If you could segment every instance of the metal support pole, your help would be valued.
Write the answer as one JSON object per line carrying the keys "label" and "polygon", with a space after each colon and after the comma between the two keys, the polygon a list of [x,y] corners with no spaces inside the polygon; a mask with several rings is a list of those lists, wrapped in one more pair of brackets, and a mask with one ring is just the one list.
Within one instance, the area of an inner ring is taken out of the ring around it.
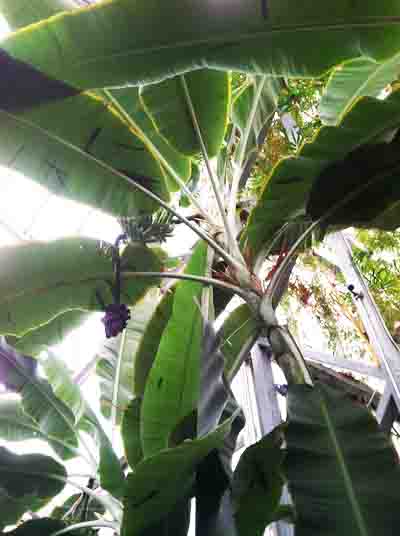
{"label": "metal support pole", "polygon": [[[258,414],[262,436],[266,435],[282,422],[281,412],[279,408],[276,390],[275,391],[271,359],[272,356],[269,344],[260,338],[251,351],[251,357],[253,382]],[[273,523],[272,530],[276,536],[294,536],[294,527],[288,523],[282,522]],[[290,496],[285,488],[282,498],[282,502],[286,504],[290,503]]]}
{"label": "metal support pole", "polygon": [[387,433],[390,434],[393,424],[399,417],[399,410],[395,403],[394,399],[393,399],[391,387],[388,385],[385,389],[376,411],[376,418],[382,430]]}
{"label": "metal support pole", "polygon": [[360,361],[357,361],[353,359],[321,352],[307,349],[302,347],[301,350],[306,360],[324,365],[341,368],[361,375],[373,377],[380,379],[385,379],[385,375],[381,368],[376,366],[367,365]]}
{"label": "metal support pole", "polygon": [[353,261],[350,247],[342,233],[335,233],[329,237],[328,244],[332,246],[336,256],[336,263],[342,271],[348,285],[350,284],[354,286],[353,300],[369,338],[370,342],[378,357],[387,382],[385,387],[390,388],[390,391],[398,408],[400,409],[400,353],[398,348],[387,328],[377,307],[370,293],[367,285],[362,275]]}

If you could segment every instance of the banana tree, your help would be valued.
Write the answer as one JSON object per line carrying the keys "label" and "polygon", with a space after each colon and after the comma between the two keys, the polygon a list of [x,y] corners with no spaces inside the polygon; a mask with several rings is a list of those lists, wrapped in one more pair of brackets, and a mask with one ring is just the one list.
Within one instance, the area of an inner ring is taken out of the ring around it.
{"label": "banana tree", "polygon": [[[0,437],[7,440],[41,439],[49,444],[55,458],[21,458],[9,451],[0,452],[0,484],[7,513],[0,528],[17,523],[24,513],[38,510],[68,482],[80,489],[48,518],[34,518],[14,530],[16,536],[35,534],[54,535],[105,527],[122,536],[185,535],[189,532],[192,500],[197,501],[194,530],[198,535],[259,536],[273,521],[288,520],[299,534],[393,535],[400,520],[397,493],[399,470],[391,439],[381,432],[368,408],[355,404],[342,392],[314,380],[291,333],[277,321],[276,309],[286,289],[298,253],[311,238],[348,225],[392,230],[400,224],[399,156],[400,96],[396,91],[383,101],[372,98],[396,75],[400,46],[400,6],[393,0],[339,3],[329,10],[312,2],[178,2],[109,0],[82,7],[82,2],[59,0],[0,0],[0,9],[15,31],[0,42],[1,163],[30,177],[58,195],[91,205],[120,218],[122,232],[112,245],[79,236],[46,243],[34,242],[1,248],[0,283],[1,382],[18,397],[0,402]],[[245,419],[230,386],[259,336],[266,336],[287,381],[287,422],[245,450],[234,472],[231,461]],[[279,96],[287,77],[316,77],[332,70],[323,102],[323,117],[335,117],[291,157],[281,160],[264,179],[256,199],[247,185],[275,118],[282,113]],[[67,367],[49,349],[61,337],[78,325],[93,311],[102,311],[108,341],[91,366],[73,378]],[[92,370],[101,378],[101,409],[112,426],[111,440],[82,394],[82,383]],[[199,238],[183,263],[171,257],[167,239],[172,234],[178,237],[184,225]],[[87,485],[81,484],[66,468],[69,458],[79,456],[88,463]],[[119,458],[112,440],[120,432],[124,451]],[[286,485],[291,496],[291,506],[280,504]],[[265,278],[264,262],[273,259],[274,267]],[[46,378],[38,375],[34,359],[40,360]],[[247,203],[248,213],[241,215],[240,203]],[[183,215],[178,198],[189,205]],[[217,316],[222,326],[215,330]]]}

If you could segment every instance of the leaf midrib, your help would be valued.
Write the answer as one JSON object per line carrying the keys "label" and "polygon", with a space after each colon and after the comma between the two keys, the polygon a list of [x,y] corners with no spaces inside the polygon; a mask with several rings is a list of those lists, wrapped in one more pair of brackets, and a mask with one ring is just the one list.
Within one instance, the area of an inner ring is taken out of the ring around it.
{"label": "leaf midrib", "polygon": [[[396,16],[394,17],[370,17],[371,22],[365,22],[365,17],[360,21],[356,20],[351,22],[332,24],[294,25],[296,24],[275,26],[271,25],[265,30],[255,31],[242,33],[231,36],[224,35],[216,37],[182,41],[172,44],[162,44],[158,45],[132,49],[122,52],[103,55],[100,57],[106,61],[122,57],[145,55],[164,50],[171,50],[189,47],[194,47],[204,45],[214,45],[231,43],[234,44],[240,41],[249,41],[271,36],[271,34],[282,34],[296,32],[329,31],[377,28],[389,25],[394,26],[400,24],[400,17]],[[80,68],[91,63],[97,63],[99,60],[99,56],[85,60],[71,63],[72,68]]]}
{"label": "leaf midrib", "polygon": [[321,412],[326,423],[327,429],[333,445],[340,472],[342,476],[346,493],[354,513],[355,520],[361,536],[369,536],[369,532],[366,525],[362,511],[360,507],[346,463],[344,453],[339,442],[339,438],[338,438],[325,401],[320,394]]}
{"label": "leaf midrib", "polygon": [[25,291],[16,292],[2,297],[0,301],[0,305],[11,302],[16,299],[21,297],[34,295],[38,295],[61,288],[89,284],[97,282],[103,282],[112,286],[112,276],[108,273],[103,272],[86,278],[78,279],[72,279],[65,281],[57,281],[44,287],[38,286],[30,288]]}

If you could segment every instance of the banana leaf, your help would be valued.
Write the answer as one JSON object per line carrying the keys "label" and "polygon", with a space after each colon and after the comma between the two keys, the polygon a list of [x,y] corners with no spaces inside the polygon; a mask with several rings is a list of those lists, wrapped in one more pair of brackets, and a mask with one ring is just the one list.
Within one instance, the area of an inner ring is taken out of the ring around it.
{"label": "banana leaf", "polygon": [[[48,242],[36,242],[0,248],[1,267],[0,272],[1,279],[0,288],[1,297],[0,332],[20,336],[31,330],[48,322],[59,314],[73,309],[84,310],[102,310],[103,305],[99,301],[99,295],[106,305],[112,302],[113,267],[111,258],[104,253],[96,240],[85,238],[67,238]],[[133,271],[160,271],[160,262],[154,251],[144,246],[130,245],[125,249],[121,259],[122,269]],[[147,290],[157,280],[131,279],[123,282],[121,299],[130,306],[144,295]]]}
{"label": "banana leaf", "polygon": [[[177,286],[175,292],[172,313],[167,325],[163,332],[155,360],[146,383],[142,407],[142,420],[141,433],[143,449],[146,456],[153,454],[162,449],[167,447],[170,436],[180,422],[187,417],[196,409],[199,392],[201,343],[203,327],[202,315],[199,307],[203,286],[197,282],[182,281]],[[199,242],[195,248],[186,268],[187,273],[198,275],[204,275],[207,268],[207,244]]]}
{"label": "banana leaf", "polygon": [[[395,92],[387,99],[382,101],[366,97],[358,101],[338,127],[322,127],[312,141],[303,145],[294,157],[281,160],[274,168],[267,178],[263,189],[255,207],[251,213],[242,238],[242,244],[248,246],[254,256],[270,243],[275,233],[288,221],[298,219],[309,219],[311,215],[307,211],[307,205],[314,188],[314,204],[317,217],[325,213],[352,191],[374,178],[365,171],[368,161],[360,171],[354,170],[358,165],[340,167],[347,157],[352,163],[352,155],[356,155],[355,162],[360,163],[364,156],[373,155],[376,167],[372,169],[377,178],[365,191],[332,215],[329,221],[333,224],[370,226],[390,230],[398,226],[400,222],[398,207],[399,195],[395,168],[397,151],[396,145],[391,146],[380,141],[385,133],[395,131],[400,127],[400,92]],[[313,207],[308,206],[308,211],[313,213]],[[390,162],[385,161],[387,153]],[[363,155],[359,156],[358,150],[362,151]],[[372,152],[377,148],[378,154]]]}
{"label": "banana leaf", "polygon": [[62,479],[67,477],[66,469],[58,462],[49,456],[38,454],[17,455],[4,447],[0,447],[0,505],[1,509],[0,530],[6,526],[15,524],[26,511],[30,510],[35,511],[43,507],[46,503],[63,489],[64,485]]}
{"label": "banana leaf", "polygon": [[[146,112],[160,134],[178,151],[188,156],[195,156],[201,152],[201,147],[195,129],[180,77],[175,77],[159,84],[143,86],[140,92],[140,98]],[[204,69],[191,73],[184,76],[188,91],[203,139],[208,156],[213,157],[217,154],[224,138],[228,120],[231,93],[230,76],[226,73]]]}
{"label": "banana leaf", "polygon": [[[286,76],[316,76],[349,59],[368,57],[380,63],[388,60],[398,53],[400,36],[399,20],[400,6],[396,0],[367,0],[361,4],[337,3],[329,11],[323,3],[317,5],[311,0],[300,3],[295,0],[269,0],[268,4],[254,0],[244,3],[232,0],[222,3],[184,3],[177,1],[166,3],[161,0],[142,0],[133,3],[129,0],[111,0],[78,10],[61,14],[16,32],[2,41],[3,59],[14,66],[18,61],[21,68],[18,85],[14,69],[8,71],[0,97],[0,103],[10,87],[27,87],[23,82],[28,72],[36,82],[36,90],[26,95],[26,107],[48,99],[57,99],[88,89],[156,82],[180,73],[205,67]],[[13,101],[11,94],[7,102]]]}

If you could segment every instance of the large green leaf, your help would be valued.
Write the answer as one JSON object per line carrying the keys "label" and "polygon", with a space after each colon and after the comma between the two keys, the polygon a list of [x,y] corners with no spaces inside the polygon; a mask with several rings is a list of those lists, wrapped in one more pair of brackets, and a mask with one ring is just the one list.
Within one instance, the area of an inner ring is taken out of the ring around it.
{"label": "large green leaf", "polygon": [[[5,247],[0,250],[0,291],[1,297],[0,332],[10,334],[22,335],[29,330],[47,322],[58,314],[73,309],[96,310],[102,309],[95,292],[100,294],[106,304],[111,303],[112,299],[111,284],[113,280],[113,270],[111,258],[105,255],[99,248],[99,244],[96,240],[84,238],[66,238],[47,243],[36,242],[15,246]],[[147,247],[132,245],[126,248],[121,259],[123,269],[133,271],[160,271],[160,262],[155,254]],[[122,288],[122,300],[130,306],[144,294],[148,287],[156,281],[135,278],[124,281]]]}
{"label": "large green leaf", "polygon": [[[43,363],[44,368],[52,387],[62,403],[72,414],[73,422],[71,420],[71,414],[66,424],[72,423],[70,427],[79,435],[80,430],[90,434],[99,448],[99,457],[98,470],[100,477],[100,482],[101,486],[115,496],[121,496],[123,487],[124,477],[119,460],[115,452],[109,439],[96,415],[84,398],[78,385],[73,381],[71,373],[63,362],[54,355],[52,353]],[[61,416],[65,418],[69,416],[64,412]],[[54,413],[51,413],[49,417],[54,420]],[[96,455],[92,457],[96,460]]]}
{"label": "large green leaf", "polygon": [[188,495],[194,482],[194,474],[196,466],[213,450],[222,444],[224,439],[230,428],[231,420],[228,420],[211,434],[200,439],[185,442],[180,446],[170,449],[163,450],[145,459],[137,465],[134,473],[129,474],[126,486],[124,515],[121,536],[139,536],[146,527],[158,522],[174,508],[175,504]]}
{"label": "large green leaf", "polygon": [[35,380],[31,379],[23,388],[21,392],[23,408],[25,412],[36,422],[42,436],[48,438],[49,442],[57,453],[64,458],[69,458],[75,454],[78,444],[75,425],[76,424],[74,415],[69,407],[62,401],[56,397],[50,384],[46,381],[42,379]]}
{"label": "large green leaf", "polygon": [[79,310],[70,310],[57,316],[48,322],[35,329],[28,331],[23,337],[7,337],[7,341],[20,352],[31,356],[36,357],[43,351],[62,342],[73,330],[84,323],[91,313]]}
{"label": "large green leaf", "polygon": [[143,451],[141,442],[140,429],[141,419],[140,419],[142,399],[138,397],[131,400],[123,415],[121,430],[125,453],[129,466],[134,470],[136,466],[143,458]]}
{"label": "large green leaf", "polygon": [[230,380],[235,375],[244,359],[245,355],[250,349],[251,343],[255,340],[256,336],[260,329],[259,323],[247,304],[241,304],[227,316],[218,333],[221,344],[221,350],[225,359],[225,373]]}
{"label": "large green leaf", "polygon": [[287,458],[287,476],[297,515],[296,526],[296,536],[324,535],[375,536],[382,535],[389,536],[397,534],[397,528],[400,520],[399,499],[398,494],[400,475],[397,457],[388,437],[378,429],[377,423],[366,408],[351,402],[345,395],[319,383],[313,388],[304,385],[290,386],[288,398],[288,413],[289,425],[286,436],[288,453]]}
{"label": "large green leaf", "polygon": [[[243,243],[248,245],[254,253],[258,253],[272,238],[285,222],[300,216],[304,218],[306,205],[314,184],[325,168],[341,161],[353,151],[363,145],[372,144],[386,132],[397,128],[400,124],[400,92],[395,92],[385,102],[367,97],[359,100],[346,116],[340,126],[321,128],[312,143],[304,144],[295,157],[282,160],[275,166],[267,180],[256,206],[251,213],[243,238]],[[373,194],[378,207],[382,212],[377,219],[370,220],[368,225],[391,229],[399,224],[398,211],[389,211],[387,206],[378,203],[390,201],[392,194],[393,202],[398,201],[397,181],[390,169],[386,175],[385,182],[376,182],[379,189],[386,187],[385,196]],[[351,189],[351,181],[355,176],[348,177],[342,174],[336,183],[329,181],[322,185],[335,192],[337,187],[339,198],[348,181]],[[354,224],[360,223],[357,218],[360,204],[348,205],[349,218],[353,214]],[[320,197],[319,208],[329,205],[330,197]],[[362,173],[359,178],[362,184],[364,177]],[[365,183],[371,178],[365,175]],[[368,146],[364,152],[368,153]]]}
{"label": "large green leaf", "polygon": [[[225,399],[228,398],[220,422],[230,421],[232,423],[230,431],[225,437],[222,445],[218,447],[208,454],[197,467],[196,478],[196,533],[217,536],[221,534],[236,534],[231,497],[232,463],[232,458],[236,449],[237,439],[245,423],[244,416],[227,385]],[[200,416],[202,409],[200,403],[198,420],[204,419],[205,415]],[[219,401],[215,400],[216,406]],[[201,393],[203,397],[205,393]]]}
{"label": "large green leaf", "polygon": [[112,413],[111,408],[116,405],[117,424],[121,419],[122,413],[134,394],[134,378],[136,365],[135,360],[137,352],[149,321],[152,316],[157,305],[157,289],[146,294],[144,298],[131,309],[131,319],[123,333],[118,337],[105,342],[99,353],[101,358],[98,362],[96,371],[100,379],[101,396],[100,401],[102,413],[108,418]]}
{"label": "large green leaf", "polygon": [[[400,37],[399,19],[400,7],[397,0],[367,0],[362,3],[337,2],[329,11],[323,3],[316,5],[313,0],[295,1],[270,0],[268,4],[254,0],[245,3],[232,0],[222,3],[165,2],[161,0],[142,0],[133,3],[129,0],[112,0],[97,4],[92,7],[60,15],[15,33],[2,42],[3,49],[14,58],[32,65],[42,73],[37,75],[43,79],[40,92],[42,99],[47,88],[55,88],[49,79],[63,81],[68,87],[58,85],[55,92],[62,95],[78,90],[154,82],[176,74],[202,67],[239,70],[297,76],[315,76],[335,65],[356,57],[366,56],[380,62],[389,59],[398,52]],[[25,87],[22,81],[17,85],[11,72],[11,80],[4,83],[5,88],[20,86]],[[38,99],[33,91],[27,98],[31,103]]]}
{"label": "large green leaf", "polygon": [[28,510],[34,511],[44,506],[51,498],[59,493],[64,488],[64,483],[56,478],[67,478],[66,470],[62,465],[50,457],[39,454],[17,455],[3,447],[0,447],[0,505],[1,509],[0,528],[16,523],[23,514]]}
{"label": "large green leaf", "polygon": [[[111,95],[123,109],[129,117],[131,123],[138,128],[134,131],[150,152],[158,151],[162,157],[180,178],[183,182],[187,182],[190,178],[192,165],[191,160],[178,152],[164,139],[148,116],[139,97],[139,88],[130,87],[128,88],[121,88],[112,90]],[[163,168],[165,170],[168,189],[171,191],[176,191],[180,189],[176,182],[164,165]]]}
{"label": "large green leaf", "polygon": [[[66,457],[70,453],[68,447],[70,441],[68,433],[61,437],[56,438],[52,433],[51,427],[43,425],[40,421],[36,422],[28,413],[24,411],[22,402],[13,400],[2,400],[0,404],[0,437],[7,441],[24,441],[28,439],[41,439],[48,442],[57,451]],[[71,445],[74,450],[76,445]]]}
{"label": "large green leaf", "polygon": [[[88,94],[82,94],[62,101],[44,104],[39,107],[12,114],[0,112],[2,142],[0,150],[0,164],[22,173],[44,186],[54,193],[98,208],[113,214],[123,216],[131,216],[157,209],[158,205],[126,181],[88,156],[92,156],[135,180],[155,193],[164,200],[168,199],[165,181],[165,173],[153,156],[113,109],[99,98]],[[61,139],[82,150],[78,153],[69,145],[62,144]]]}
{"label": "large green leaf", "polygon": [[22,404],[20,401],[12,400],[1,400],[0,407],[0,437],[8,441],[23,441],[27,439],[32,439],[41,437],[41,431],[37,423],[28,415],[23,410]]}
{"label": "large green leaf", "polygon": [[148,527],[140,533],[140,536],[160,536],[161,534],[164,536],[187,536],[190,524],[190,508],[191,504],[189,499],[184,499],[176,504],[175,508],[166,516],[164,517],[158,522]]}
{"label": "large green leaf", "polygon": [[[203,323],[199,304],[201,300],[202,285],[194,282],[183,281],[177,285],[175,292],[172,315],[164,331],[158,348],[157,355],[146,384],[142,408],[142,442],[145,456],[150,455],[168,446],[169,437],[179,423],[196,409],[199,391],[200,373],[200,358]],[[188,274],[204,275],[207,268],[207,244],[199,241],[185,270]]]}
{"label": "large green leaf", "polygon": [[122,498],[125,478],[121,465],[110,440],[107,435],[93,410],[88,405],[84,415],[79,423],[79,427],[87,432],[95,439],[100,451],[100,457],[98,470],[100,475],[100,483],[101,487],[109,492],[114,496],[118,498]]}
{"label": "large green leaf", "polygon": [[365,96],[377,97],[385,86],[394,81],[398,77],[400,68],[400,54],[397,54],[386,62],[380,63],[375,61],[370,58],[365,58],[348,61],[336,67],[331,74],[320,103],[320,117],[325,124],[334,125],[339,123],[350,108],[358,98]]}
{"label": "large green leaf", "polygon": [[284,457],[284,452],[281,448],[282,438],[281,430],[276,429],[253,445],[247,448],[242,455],[235,470],[232,485],[235,516],[239,536],[262,536],[269,524],[279,518],[279,507],[284,481],[282,464]]}
{"label": "large green leaf", "polygon": [[[62,360],[59,360],[54,354],[50,354],[47,359],[42,361],[43,366],[52,387],[62,403],[71,411],[73,418],[73,429],[79,436],[79,432],[83,431],[91,435],[98,447],[99,455],[98,471],[100,476],[100,480],[101,486],[115,496],[121,496],[124,478],[120,463],[109,439],[96,415],[83,397],[81,390],[72,378],[72,374]],[[49,417],[53,417],[52,413]],[[92,459],[96,459],[95,455]]]}
{"label": "large green leaf", "polygon": [[85,402],[82,397],[79,385],[72,380],[72,371],[70,371],[64,361],[56,356],[54,352],[49,352],[46,358],[40,360],[42,366],[56,396],[65,403],[67,407],[71,410],[74,416],[75,422],[77,422],[81,419],[86,407]]}
{"label": "large green leaf", "polygon": [[[176,77],[165,81],[160,84],[145,86],[141,88],[140,97],[146,111],[160,134],[180,152],[189,156],[193,156],[201,152],[201,149],[180,77]],[[227,124],[230,101],[230,76],[226,73],[209,70],[200,70],[186,75],[185,80],[208,155],[212,157],[216,155],[223,141]]]}
{"label": "large green leaf", "polygon": [[[77,441],[74,428],[75,422],[75,416],[67,405],[55,395],[51,385],[45,380],[37,376],[35,368],[32,369],[30,362],[36,363],[32,358],[28,358],[19,354],[3,340],[1,344],[1,356],[5,385],[9,385],[10,389],[20,392],[22,400],[22,408],[18,405],[13,407],[5,405],[5,413],[0,435],[10,436],[15,435],[17,440],[27,437],[45,438],[61,456],[68,458],[76,451]],[[14,412],[17,419],[14,426],[8,422]]]}
{"label": "large green leaf", "polygon": [[[152,152],[137,139],[137,132],[133,133],[109,105],[92,95],[86,94],[58,103],[49,109],[45,106],[33,114],[25,111],[20,117],[47,131],[51,136],[56,135],[137,180],[166,200],[165,181],[167,177],[163,169],[158,165]],[[157,207],[139,192],[117,177],[101,168],[86,158],[64,147],[53,138],[49,139],[42,135],[42,146],[40,151],[29,154],[29,142],[34,144],[39,133],[33,129],[25,128],[24,145],[17,154],[18,158],[11,160],[12,166],[59,194],[97,206],[118,215],[133,215],[137,213],[150,210]],[[14,30],[49,17],[61,11],[70,10],[78,6],[71,0],[1,0],[0,5],[1,12]],[[178,174],[184,171],[190,176],[190,163],[186,168],[176,166],[176,160],[180,163],[178,154],[175,159],[172,148],[167,154],[177,168]],[[21,126],[15,121],[14,130],[14,138],[16,143]],[[136,90],[131,90],[133,98]],[[73,177],[68,183],[68,176]]]}
{"label": "large green leaf", "polygon": [[135,357],[134,386],[134,391],[135,395],[143,397],[147,380],[157,354],[163,332],[172,314],[174,298],[174,288],[168,290],[158,304],[146,328],[137,350]]}

